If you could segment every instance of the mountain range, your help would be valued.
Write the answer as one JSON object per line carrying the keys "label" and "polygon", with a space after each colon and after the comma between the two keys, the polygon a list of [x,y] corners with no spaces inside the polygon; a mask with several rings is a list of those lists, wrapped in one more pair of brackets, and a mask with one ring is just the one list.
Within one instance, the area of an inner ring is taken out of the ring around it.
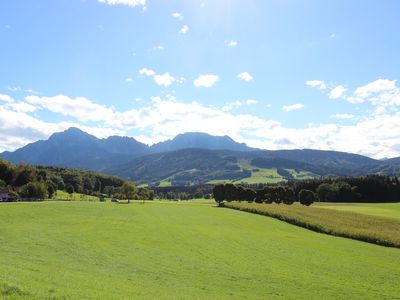
{"label": "mountain range", "polygon": [[76,128],[71,128],[63,132],[53,134],[48,140],[42,140],[27,145],[13,152],[2,152],[0,157],[13,163],[23,162],[35,165],[70,167],[97,171],[119,176],[133,180],[137,183],[162,186],[213,183],[223,181],[257,183],[279,182],[283,180],[309,178],[319,176],[348,176],[381,173],[391,175],[400,173],[400,158],[395,158],[382,161],[360,155],[342,152],[304,149],[300,150],[279,150],[273,151],[256,149],[235,141],[227,136],[214,136],[203,133],[187,133],[181,134],[170,140],[149,146],[129,137],[113,136],[101,140]]}

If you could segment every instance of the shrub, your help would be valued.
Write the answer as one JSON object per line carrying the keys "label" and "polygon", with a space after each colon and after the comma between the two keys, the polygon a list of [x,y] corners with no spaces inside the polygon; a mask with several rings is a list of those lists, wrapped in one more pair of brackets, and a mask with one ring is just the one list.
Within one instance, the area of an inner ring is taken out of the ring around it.
{"label": "shrub", "polygon": [[225,192],[225,186],[223,185],[215,185],[213,189],[213,196],[215,200],[218,204],[220,206],[221,206],[223,201],[226,199]]}
{"label": "shrub", "polygon": [[295,199],[294,198],[294,190],[290,187],[283,187],[283,189],[281,193],[282,201],[284,204],[289,205],[293,204]]}
{"label": "shrub", "polygon": [[301,189],[299,193],[299,202],[303,205],[309,206],[313,203],[315,202],[315,193],[311,191],[306,189]]}
{"label": "shrub", "polygon": [[25,198],[38,199],[42,200],[46,198],[47,196],[47,185],[42,182],[30,182],[23,186],[20,193],[21,197]]}
{"label": "shrub", "polygon": [[74,192],[74,187],[71,185],[67,185],[66,190],[67,193],[69,194],[73,194]]}

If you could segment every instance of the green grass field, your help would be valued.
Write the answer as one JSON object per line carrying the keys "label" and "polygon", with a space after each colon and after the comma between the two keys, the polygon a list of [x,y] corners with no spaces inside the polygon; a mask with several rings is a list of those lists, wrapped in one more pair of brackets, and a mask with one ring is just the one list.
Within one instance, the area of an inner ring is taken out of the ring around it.
{"label": "green grass field", "polygon": [[[277,169],[268,169],[256,168],[258,169],[254,169],[251,171],[251,175],[250,177],[232,182],[236,184],[243,183],[253,184],[258,183],[276,183],[286,181],[282,176],[278,174]],[[258,171],[253,171],[256,170]]]}
{"label": "green grass field", "polygon": [[170,181],[161,181],[158,186],[159,187],[170,187],[172,185]]}
{"label": "green grass field", "polygon": [[361,204],[353,203],[315,203],[316,206],[320,208],[335,209],[335,210],[355,212],[356,213],[370,215],[375,216],[395,219],[400,220],[400,203],[359,203]]}
{"label": "green grass field", "polygon": [[400,250],[317,233],[267,217],[219,207],[204,201],[194,202],[153,202],[124,204],[73,201],[69,202],[18,203],[0,204],[0,299],[270,299],[396,299],[400,294]]}
{"label": "green grass field", "polygon": [[304,170],[297,172],[296,170],[292,169],[286,169],[295,179],[302,180],[311,179],[315,177],[315,174],[312,173],[307,171],[302,171]]}
{"label": "green grass field", "polygon": [[[250,161],[245,159],[240,159],[237,164],[242,170],[251,171],[251,176],[237,180],[226,180],[222,179],[209,181],[208,184],[215,184],[230,183],[239,184],[243,183],[248,184],[255,184],[259,183],[268,184],[272,184],[281,182],[285,182],[288,180],[279,174],[276,168],[260,168],[252,165]],[[306,171],[297,171],[293,169],[284,169],[287,171],[293,176],[293,178],[301,180],[314,178],[316,174]]]}
{"label": "green grass field", "polygon": [[226,202],[225,207],[231,208],[276,218],[292,224],[316,231],[333,235],[345,237],[382,245],[400,248],[400,220],[356,213],[348,211],[343,211],[332,209],[322,209],[319,207],[307,207],[303,206],[298,203],[292,205],[276,204],[266,204],[242,202]]}

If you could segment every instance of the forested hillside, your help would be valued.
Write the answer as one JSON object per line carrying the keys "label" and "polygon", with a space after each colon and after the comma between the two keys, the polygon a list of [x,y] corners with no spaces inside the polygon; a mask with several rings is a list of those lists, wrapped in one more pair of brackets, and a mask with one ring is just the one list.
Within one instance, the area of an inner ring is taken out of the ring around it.
{"label": "forested hillside", "polygon": [[85,195],[93,195],[101,197],[109,197],[114,196],[123,199],[127,199],[126,193],[123,186],[128,186],[131,190],[131,199],[152,198],[153,192],[146,188],[136,188],[134,184],[118,177],[89,171],[68,168],[52,167],[35,166],[24,164],[14,165],[6,161],[0,159],[0,189],[10,195],[13,202],[19,199],[28,199],[39,200],[53,197],[57,190],[64,191],[69,194],[78,193]]}

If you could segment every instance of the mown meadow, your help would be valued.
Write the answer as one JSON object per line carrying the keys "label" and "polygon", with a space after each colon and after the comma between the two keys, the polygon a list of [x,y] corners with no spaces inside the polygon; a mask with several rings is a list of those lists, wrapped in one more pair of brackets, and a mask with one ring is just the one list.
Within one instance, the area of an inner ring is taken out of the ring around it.
{"label": "mown meadow", "polygon": [[[230,208],[271,217],[299,226],[319,232],[333,235],[340,236],[382,245],[400,248],[400,220],[367,214],[360,214],[350,211],[333,209],[341,205],[327,205],[316,207],[306,207],[298,204],[290,205],[268,204],[241,202],[226,202],[224,206]],[[394,210],[396,214],[398,204],[392,204],[396,209]],[[332,207],[332,209],[323,209],[319,207]],[[387,214],[391,216],[391,210],[387,210]]]}
{"label": "mown meadow", "polygon": [[324,208],[337,210],[342,211],[347,211],[362,214],[395,219],[400,220],[400,203],[318,203],[318,202],[313,205],[319,208]]}
{"label": "mown meadow", "polygon": [[318,233],[267,217],[219,207],[207,202],[154,202],[124,204],[81,201],[65,202],[13,203],[0,204],[0,299],[7,299],[270,299],[395,299],[400,293],[400,250]]}

